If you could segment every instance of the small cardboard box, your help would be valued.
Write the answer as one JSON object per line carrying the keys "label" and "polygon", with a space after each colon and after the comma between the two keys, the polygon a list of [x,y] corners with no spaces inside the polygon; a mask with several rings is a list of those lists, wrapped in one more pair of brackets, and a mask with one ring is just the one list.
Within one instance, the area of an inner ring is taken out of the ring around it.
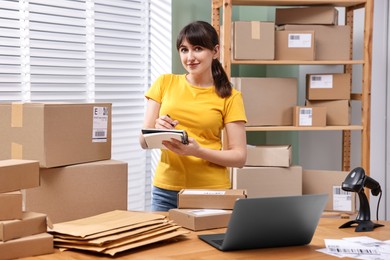
{"label": "small cardboard box", "polygon": [[246,194],[245,190],[239,189],[217,190],[193,189],[182,189],[178,194],[178,208],[183,209],[233,209],[236,200],[239,199],[246,198]]}
{"label": "small cardboard box", "polygon": [[0,193],[15,191],[30,188],[39,187],[39,162],[31,160],[11,160],[0,160]]}
{"label": "small cardboard box", "polygon": [[237,21],[233,23],[233,51],[234,59],[253,60],[273,60],[275,56],[274,54],[275,38],[275,26],[274,22],[246,21]]}
{"label": "small cardboard box", "polygon": [[307,61],[311,61],[316,59],[315,52],[316,47],[315,44],[315,32],[312,30],[303,31],[293,30],[277,30],[275,33],[275,60],[288,60]]}
{"label": "small cardboard box", "polygon": [[314,170],[307,170],[303,170],[302,185],[303,194],[311,194],[328,193],[329,198],[325,207],[325,210],[331,211],[354,212],[356,211],[355,200],[356,202],[356,193],[352,192],[343,191],[341,188],[342,183],[345,179],[349,173],[345,171],[336,171]]}
{"label": "small cardboard box", "polygon": [[28,236],[47,232],[46,214],[41,213],[29,212],[23,212],[21,220],[14,220],[4,221],[0,222],[0,241],[6,241],[14,239]]}
{"label": "small cardboard box", "polygon": [[94,162],[54,168],[41,168],[40,173],[41,183],[40,187],[25,190],[25,201],[27,211],[41,212],[47,214],[52,222],[56,223],[68,221],[86,217],[114,210],[127,210],[128,164],[124,162],[112,160]]}
{"label": "small cardboard box", "polygon": [[246,161],[245,166],[260,166],[283,167],[290,167],[292,159],[292,152],[291,145],[261,145],[257,146],[247,145],[247,157]]}
{"label": "small cardboard box", "polygon": [[0,128],[2,132],[0,136],[0,159],[17,159],[38,160],[41,168],[48,168],[107,159],[111,158],[111,103],[82,103],[78,104],[60,103],[2,103],[0,106]]}
{"label": "small cardboard box", "polygon": [[311,24],[334,25],[338,25],[338,10],[333,6],[328,6],[313,6],[309,7],[287,8],[276,8],[275,13],[275,25],[294,24]]}
{"label": "small cardboard box", "polygon": [[321,127],[326,126],[326,115],[327,111],[326,107],[306,107],[296,106],[294,109],[293,125],[296,126],[304,126]]}
{"label": "small cardboard box", "polygon": [[350,125],[351,117],[351,111],[350,104],[349,100],[343,100],[321,101],[312,101],[306,100],[306,106],[311,107],[326,107],[327,112],[326,120],[326,124],[329,126],[341,126]]}
{"label": "small cardboard box", "polygon": [[233,168],[233,188],[238,189],[247,189],[247,198],[260,197],[290,196],[302,195],[302,166],[292,166],[287,168],[283,167],[253,167]]}
{"label": "small cardboard box", "polygon": [[23,199],[21,191],[16,191],[14,192],[4,193],[0,193],[0,221],[7,220],[8,220],[22,219]]}
{"label": "small cardboard box", "polygon": [[169,219],[173,221],[177,224],[185,228],[196,231],[219,228],[225,228],[228,224],[233,210],[211,209],[170,209],[169,212]]}
{"label": "small cardboard box", "polygon": [[47,233],[38,234],[21,238],[15,239],[5,242],[0,242],[0,259],[14,259],[39,255],[50,254],[54,252],[53,236]]}
{"label": "small cardboard box", "polygon": [[350,99],[351,87],[351,75],[348,73],[339,73],[335,74],[306,74],[306,100],[346,100]]}
{"label": "small cardboard box", "polygon": [[[315,35],[315,60],[351,60],[351,54],[350,50],[351,46],[351,30],[350,26],[346,25],[341,26],[321,25],[283,25],[284,30],[297,32],[314,31]],[[337,41],[333,40],[337,38]]]}
{"label": "small cardboard box", "polygon": [[235,88],[242,92],[247,118],[247,122],[246,126],[292,126],[293,111],[293,107],[297,105],[298,87],[297,78],[260,78],[242,77],[240,78],[232,78],[231,80]]}

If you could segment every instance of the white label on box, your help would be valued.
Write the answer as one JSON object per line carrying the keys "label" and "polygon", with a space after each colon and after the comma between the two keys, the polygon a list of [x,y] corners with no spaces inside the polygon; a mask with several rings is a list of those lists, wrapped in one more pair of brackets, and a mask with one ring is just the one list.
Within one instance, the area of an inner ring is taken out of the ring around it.
{"label": "white label on box", "polygon": [[346,191],[342,190],[341,186],[333,186],[333,210],[342,211],[352,211],[352,197],[351,193]]}
{"label": "white label on box", "polygon": [[93,110],[93,125],[92,138],[92,142],[107,142],[107,138],[108,118],[108,107],[94,107]]}
{"label": "white label on box", "polygon": [[311,126],[312,124],[312,108],[299,108],[299,126]]}
{"label": "white label on box", "polygon": [[226,211],[221,209],[199,209],[190,211],[192,214],[199,216],[206,215],[210,215],[215,214],[215,215],[219,214],[223,214],[227,212]]}
{"label": "white label on box", "polygon": [[221,191],[207,190],[185,190],[181,193],[183,194],[192,195],[224,195],[225,193],[225,191]]}
{"label": "white label on box", "polygon": [[292,33],[288,34],[288,48],[311,48],[312,42],[312,36],[311,34],[295,33]]}
{"label": "white label on box", "polygon": [[333,76],[331,75],[310,75],[310,88],[333,88]]}

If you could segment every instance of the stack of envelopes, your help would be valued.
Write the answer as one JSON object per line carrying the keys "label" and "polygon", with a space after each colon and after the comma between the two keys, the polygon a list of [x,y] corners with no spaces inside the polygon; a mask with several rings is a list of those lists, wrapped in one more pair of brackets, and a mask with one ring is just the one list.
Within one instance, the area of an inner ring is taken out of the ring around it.
{"label": "stack of envelopes", "polygon": [[54,245],[62,250],[74,249],[92,251],[113,256],[117,253],[138,247],[175,237],[188,233],[188,231],[180,230],[180,226],[168,221],[164,215],[144,212],[136,212],[117,210],[90,217],[72,221],[54,224],[52,229],[48,231],[54,235]]}

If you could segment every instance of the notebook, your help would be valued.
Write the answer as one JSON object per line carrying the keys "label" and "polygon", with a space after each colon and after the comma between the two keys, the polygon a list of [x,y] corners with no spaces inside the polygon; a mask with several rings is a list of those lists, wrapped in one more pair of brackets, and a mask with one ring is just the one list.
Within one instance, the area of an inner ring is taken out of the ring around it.
{"label": "notebook", "polygon": [[148,148],[151,149],[166,149],[166,148],[162,143],[163,140],[171,140],[171,138],[176,139],[180,141],[184,144],[188,144],[188,136],[186,131],[184,130],[170,129],[155,129],[150,128],[146,129],[141,130]]}
{"label": "notebook", "polygon": [[233,212],[228,225],[226,233],[218,234],[207,234],[197,235],[200,239],[222,251],[224,251],[276,247],[293,246],[309,244],[311,241],[327,201],[328,194],[315,194],[311,195],[262,198],[250,198],[237,200],[234,205]]}

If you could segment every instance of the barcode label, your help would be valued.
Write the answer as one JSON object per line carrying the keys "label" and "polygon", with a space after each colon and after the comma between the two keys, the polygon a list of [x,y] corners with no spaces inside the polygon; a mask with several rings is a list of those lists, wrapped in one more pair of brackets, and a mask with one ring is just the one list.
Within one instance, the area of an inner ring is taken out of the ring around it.
{"label": "barcode label", "polygon": [[301,126],[312,126],[312,117],[313,111],[312,113],[312,108],[300,108],[299,111],[299,120],[298,125]]}
{"label": "barcode label", "polygon": [[320,76],[312,76],[311,79],[313,81],[321,81],[322,79],[322,77]]}
{"label": "barcode label", "polygon": [[289,37],[290,40],[300,40],[300,35],[290,34]]}
{"label": "barcode label", "polygon": [[324,89],[333,88],[333,75],[310,75],[310,88],[319,88]]}
{"label": "barcode label", "polygon": [[352,199],[352,193],[347,191],[345,191],[340,187],[342,186],[333,186],[333,210],[344,211],[352,211],[352,204],[353,206]]}
{"label": "barcode label", "polygon": [[333,189],[333,194],[342,195],[350,195],[350,192],[344,190],[339,186],[334,186]]}
{"label": "barcode label", "polygon": [[297,34],[295,33],[292,33],[288,34],[288,48],[311,48],[312,46],[312,35],[307,33],[301,33]]}
{"label": "barcode label", "polygon": [[332,253],[336,253],[351,254],[355,254],[362,255],[360,254],[371,255],[379,255],[379,251],[375,249],[354,248],[343,248],[339,246],[335,245],[330,245],[326,248]]}
{"label": "barcode label", "polygon": [[301,108],[300,110],[300,114],[303,115],[312,115],[312,109],[310,108]]}
{"label": "barcode label", "polygon": [[93,121],[92,138],[92,142],[107,142],[107,136],[108,130],[107,132],[108,126],[108,120],[109,112],[108,107],[94,107],[93,110]]}

